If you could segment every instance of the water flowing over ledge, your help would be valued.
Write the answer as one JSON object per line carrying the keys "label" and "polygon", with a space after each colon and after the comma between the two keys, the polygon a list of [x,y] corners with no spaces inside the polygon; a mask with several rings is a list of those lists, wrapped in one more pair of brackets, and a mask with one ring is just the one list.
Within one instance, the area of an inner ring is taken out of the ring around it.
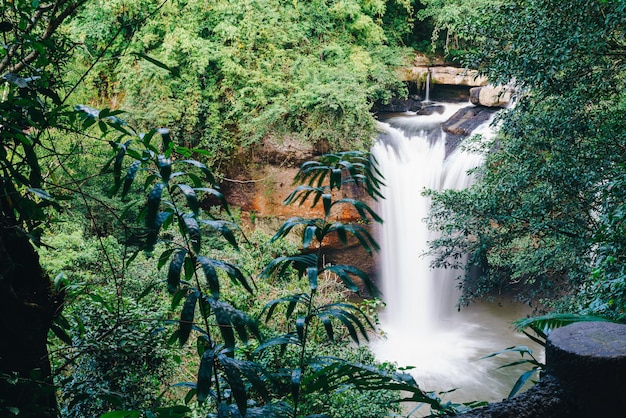
{"label": "water flowing over ledge", "polygon": [[[455,279],[460,272],[430,268],[430,259],[423,255],[428,249],[428,242],[434,238],[424,222],[430,208],[430,200],[421,193],[426,189],[464,189],[473,182],[467,171],[482,164],[483,157],[458,147],[446,157],[446,138],[441,125],[460,109],[472,105],[468,103],[439,105],[437,111],[429,115],[397,114],[380,123],[381,134],[372,151],[385,178],[384,198],[377,209],[385,222],[377,232],[381,250],[378,262],[384,301],[388,304],[381,314],[381,329],[384,336],[370,345],[379,360],[396,362],[400,366],[413,366],[412,373],[425,390],[447,390],[459,388],[453,397],[455,401],[479,400],[499,400],[507,395],[512,385],[496,373],[489,372],[498,366],[499,360],[472,362],[480,357],[508,346],[527,343],[524,338],[514,335],[508,321],[524,315],[518,307],[502,308],[496,305],[479,305],[464,309],[459,313],[456,306],[459,294]],[[474,133],[491,134],[488,122],[479,127]]]}

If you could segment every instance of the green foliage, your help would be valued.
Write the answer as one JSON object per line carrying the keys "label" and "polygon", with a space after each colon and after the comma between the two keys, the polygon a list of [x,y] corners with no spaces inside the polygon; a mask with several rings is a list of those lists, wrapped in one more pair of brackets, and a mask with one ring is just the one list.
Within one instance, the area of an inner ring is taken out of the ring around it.
{"label": "green foliage", "polygon": [[431,40],[431,47],[433,51],[440,50],[447,54],[453,54],[454,50],[465,49],[472,46],[472,41],[476,38],[474,34],[466,28],[471,22],[480,21],[483,14],[489,14],[490,7],[496,7],[503,2],[499,0],[419,0],[423,7],[417,13],[416,17],[421,20],[431,20],[433,23],[433,28]]}
{"label": "green foliage", "polygon": [[[261,314],[269,321],[281,312],[285,317],[275,329],[262,327],[251,313],[257,286],[243,269],[234,263],[215,257],[214,237],[223,238],[237,251],[243,248],[235,237],[242,236],[246,246],[255,244],[235,228],[235,224],[218,218],[202,209],[197,193],[207,193],[220,201],[225,214],[231,214],[208,167],[197,161],[179,158],[179,153],[186,154],[189,150],[175,145],[166,129],[139,135],[108,114],[80,106],[86,124],[97,126],[105,135],[111,127],[126,136],[115,145],[116,153],[113,163],[114,193],[133,189],[132,184],[122,189],[123,172],[133,183],[141,170],[146,170],[143,190],[147,197],[142,215],[146,231],[144,244],[145,250],[153,251],[158,242],[168,247],[158,258],[157,267],[168,265],[167,287],[172,296],[172,309],[180,310],[170,342],[184,347],[194,339],[198,357],[196,381],[180,383],[191,389],[185,398],[188,403],[193,397],[219,416],[298,416],[307,408],[326,410],[342,398],[337,394],[350,390],[384,390],[383,400],[392,391],[403,390],[410,394],[405,400],[428,403],[436,412],[453,411],[456,406],[442,404],[435,396],[423,392],[409,375],[323,355],[316,342],[326,336],[331,342],[346,335],[355,342],[368,338],[368,328],[374,328],[367,316],[357,305],[341,301],[325,301],[319,287],[324,282],[340,282],[351,291],[359,292],[358,281],[372,296],[378,293],[366,274],[351,266],[322,264],[322,244],[332,233],[345,243],[351,237],[373,252],[377,246],[363,225],[371,220],[382,221],[366,204],[350,198],[335,199],[335,194],[348,188],[363,190],[372,197],[379,196],[380,180],[374,164],[366,153],[348,152],[323,156],[317,161],[304,164],[296,178],[307,186],[301,187],[287,200],[303,203],[309,198],[316,204],[322,202],[323,218],[287,220],[271,240],[271,244],[298,230],[302,240],[301,250],[292,255],[280,255],[271,260],[258,278],[269,283],[276,274],[290,277],[294,280],[305,279],[304,289],[267,302]],[[347,224],[334,220],[336,207],[348,205],[363,217],[360,224]],[[232,290],[239,288],[249,294],[252,299],[231,298]],[[159,135],[163,141],[160,149],[153,145]],[[173,227],[177,232],[166,232]]]}
{"label": "green foliage", "polygon": [[[465,267],[470,279],[465,281],[466,296],[470,299],[494,291],[512,291],[522,300],[534,303],[543,298],[544,303],[570,312],[574,300],[592,299],[588,289],[606,286],[601,268],[592,276],[593,265],[603,262],[602,253],[619,239],[617,234],[603,242],[604,220],[608,220],[615,207],[606,186],[623,175],[624,121],[625,99],[623,94],[626,66],[623,56],[626,46],[620,36],[626,26],[623,2],[573,1],[562,7],[560,2],[544,0],[507,3],[495,9],[478,32],[482,37],[481,51],[474,56],[475,62],[494,83],[514,80],[518,88],[518,105],[500,117],[500,136],[485,145],[486,163],[476,173],[479,180],[467,191],[435,193],[431,225],[443,234],[433,242],[433,248],[439,255],[435,264],[444,265],[456,264]],[[609,300],[593,302],[595,308],[603,307],[620,292],[619,284],[614,282]],[[470,254],[469,263],[462,262],[462,254]],[[611,304],[617,316],[622,307]],[[601,251],[598,242],[609,244]],[[589,304],[586,313],[595,313]],[[624,277],[611,276],[619,282]]]}
{"label": "green foliage", "polygon": [[[62,410],[63,416],[72,417],[97,416],[113,409],[144,409],[157,407],[160,403],[160,394],[173,373],[173,363],[161,323],[164,312],[158,312],[158,307],[149,307],[147,303],[139,304],[133,301],[126,301],[124,310],[119,312],[108,309],[120,301],[115,294],[101,296],[97,292],[98,298],[87,298],[80,303],[74,303],[72,313],[68,315],[75,324],[75,331],[72,346],[78,353],[68,374],[58,380],[63,392],[64,404]],[[96,299],[103,302],[94,303]]]}
{"label": "green foliage", "polygon": [[[91,79],[107,106],[117,103],[128,109],[140,125],[157,124],[176,127],[174,133],[185,144],[206,149],[213,159],[224,158],[243,146],[259,142],[266,135],[291,135],[334,149],[361,146],[374,134],[373,118],[368,111],[375,100],[384,100],[402,89],[392,69],[402,63],[402,51],[388,40],[396,37],[410,15],[410,3],[405,1],[381,1],[301,2],[266,0],[261,1],[173,2],[131,2],[95,2],[87,7],[73,29],[80,36],[91,56],[98,53],[120,23],[129,25],[128,39],[122,36],[115,41],[111,53],[117,60],[99,64]],[[139,30],[132,22],[145,22]],[[386,15],[388,5],[394,15]]]}

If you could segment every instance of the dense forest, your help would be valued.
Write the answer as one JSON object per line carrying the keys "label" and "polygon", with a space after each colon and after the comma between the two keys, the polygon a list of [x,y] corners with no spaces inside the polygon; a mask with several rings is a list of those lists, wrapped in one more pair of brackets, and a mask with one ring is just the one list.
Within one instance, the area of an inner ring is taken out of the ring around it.
{"label": "dense forest", "polygon": [[[430,244],[436,266],[459,267],[464,303],[503,291],[562,322],[562,314],[591,316],[625,323],[626,171],[626,0],[313,0],[309,1],[253,0],[2,0],[0,23],[0,141],[0,416],[47,417],[192,417],[390,416],[402,413],[401,402],[424,403],[432,416],[454,415],[481,404],[445,402],[396,365],[377,363],[364,343],[375,328],[380,296],[375,284],[358,266],[327,263],[323,247],[331,239],[341,244],[356,243],[372,254],[379,249],[369,226],[383,221],[367,203],[380,198],[382,179],[367,150],[377,135],[373,106],[409,94],[396,70],[409,65],[417,52],[478,71],[495,84],[514,85],[517,105],[498,115],[499,134],[492,141],[479,143],[486,157],[473,186],[463,191],[429,192],[434,202],[428,225],[442,235]],[[220,187],[224,175],[246,163],[246,151],[268,139],[300,141],[324,154],[302,165],[286,204],[318,207],[316,215],[292,217],[270,231],[255,227],[248,214],[229,204]],[[347,207],[355,214],[349,222],[336,216]]]}

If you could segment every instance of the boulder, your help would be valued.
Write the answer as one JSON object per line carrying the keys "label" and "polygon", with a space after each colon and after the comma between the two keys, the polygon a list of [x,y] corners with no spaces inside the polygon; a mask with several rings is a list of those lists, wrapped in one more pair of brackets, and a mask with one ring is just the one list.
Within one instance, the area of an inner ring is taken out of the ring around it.
{"label": "boulder", "polygon": [[511,102],[513,91],[511,88],[503,86],[495,86],[489,85],[487,86],[474,87],[470,89],[470,99],[471,103],[478,106],[493,107],[506,107]]}
{"label": "boulder", "polygon": [[442,125],[442,129],[447,133],[446,138],[446,156],[451,153],[462,139],[467,137],[479,126],[491,118],[494,113],[499,109],[475,106],[469,106],[459,110],[453,115]]}
{"label": "boulder", "polygon": [[457,416],[463,418],[530,418],[613,417],[622,416],[626,405],[626,398],[623,393],[623,381],[626,374],[626,325],[606,322],[580,322],[550,331],[546,346],[546,366],[545,373],[540,382],[525,392],[512,398],[488,405]]}
{"label": "boulder", "polygon": [[375,103],[372,109],[373,113],[398,113],[410,111],[414,112],[420,110],[421,106],[421,99],[416,96],[411,96],[407,98],[391,98],[388,103],[383,103],[379,102]]}
{"label": "boulder", "polygon": [[582,416],[616,416],[615,414],[626,409],[626,398],[624,394],[624,376],[626,376],[626,325],[607,322],[579,322],[554,330],[550,333],[546,347],[546,371],[560,380],[564,389],[571,398]]}

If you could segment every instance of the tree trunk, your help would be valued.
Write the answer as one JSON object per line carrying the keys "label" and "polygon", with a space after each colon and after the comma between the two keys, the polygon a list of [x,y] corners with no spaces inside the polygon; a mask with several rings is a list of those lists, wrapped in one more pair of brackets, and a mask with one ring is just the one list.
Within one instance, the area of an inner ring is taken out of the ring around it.
{"label": "tree trunk", "polygon": [[22,230],[16,227],[0,226],[0,415],[5,416],[7,410],[19,416],[58,417],[58,410],[55,389],[53,384],[47,346],[48,334],[57,309],[61,306],[55,299],[55,293],[48,276],[42,269],[38,256],[28,238]]}

